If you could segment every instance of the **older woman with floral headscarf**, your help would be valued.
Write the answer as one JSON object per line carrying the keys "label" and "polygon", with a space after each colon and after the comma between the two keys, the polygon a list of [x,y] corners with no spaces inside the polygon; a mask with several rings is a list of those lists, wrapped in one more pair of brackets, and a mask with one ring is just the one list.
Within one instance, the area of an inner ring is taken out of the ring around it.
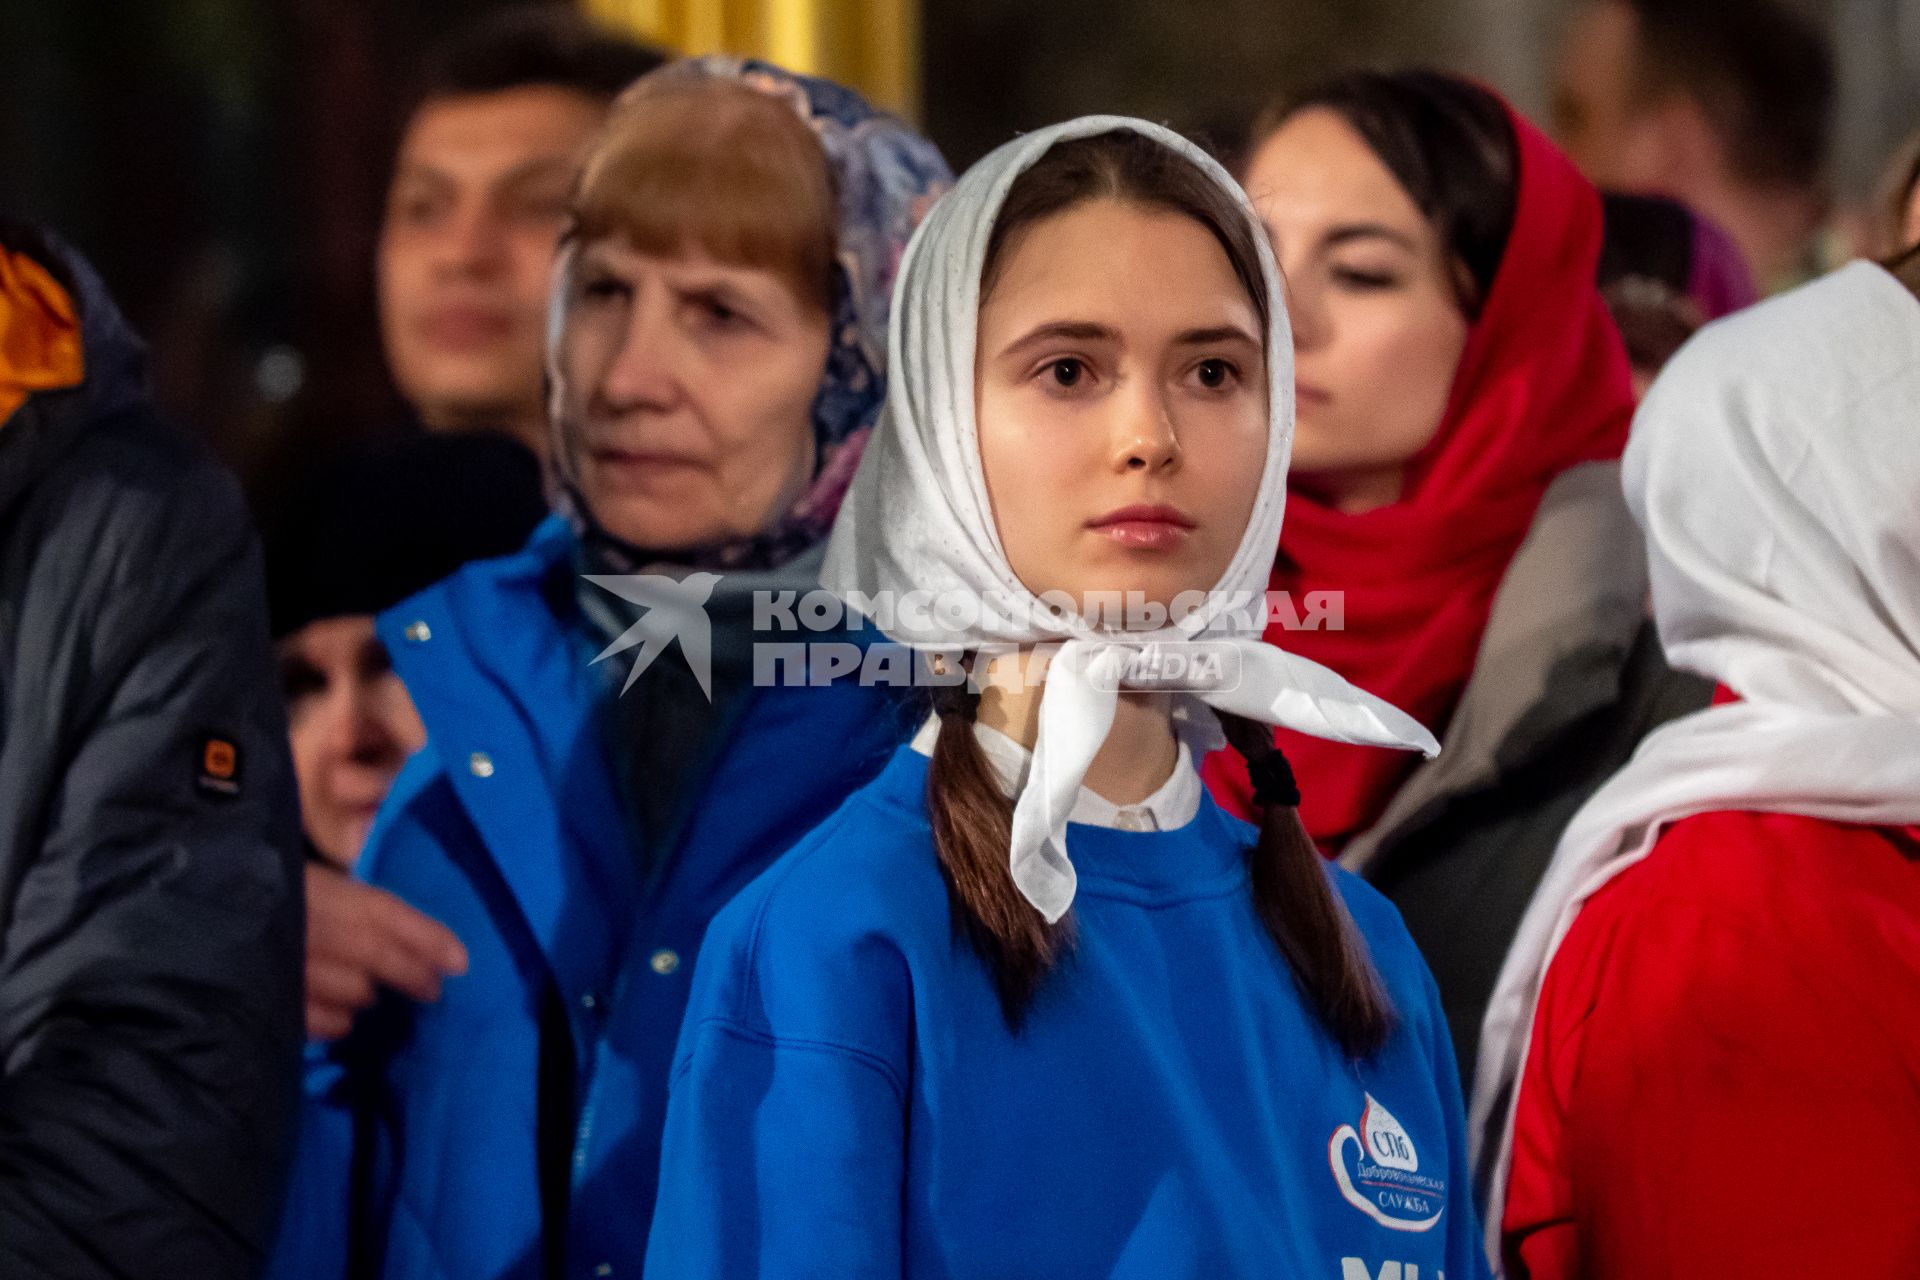
{"label": "older woman with floral headscarf", "polygon": [[396,784],[360,863],[360,874],[448,924],[470,961],[435,1002],[376,1008],[315,1068],[305,1154],[279,1259],[283,1273],[471,1277],[639,1274],[648,1232],[668,1070],[695,954],[713,912],[878,768],[902,733],[887,690],[854,686],[755,687],[755,601],[816,582],[824,540],[884,396],[887,312],[893,274],[911,229],[947,182],[935,148],[841,87],[756,63],[714,59],[675,64],[630,88],[586,156],[555,281],[549,358],[562,508],[516,556],[472,566],[381,619],[381,630],[427,727],[429,743]]}

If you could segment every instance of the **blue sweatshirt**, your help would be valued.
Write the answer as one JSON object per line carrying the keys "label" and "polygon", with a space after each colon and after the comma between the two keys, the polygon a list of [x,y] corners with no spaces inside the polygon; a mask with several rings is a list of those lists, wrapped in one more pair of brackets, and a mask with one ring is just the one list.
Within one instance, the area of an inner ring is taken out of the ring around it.
{"label": "blue sweatshirt", "polygon": [[969,1277],[1301,1278],[1471,1280],[1487,1274],[1472,1213],[1457,1075],[1432,980],[1391,905],[1350,875],[1332,870],[1398,1011],[1394,1035],[1372,1061],[1350,1061],[1314,1017],[1250,904],[1246,858],[1256,833],[1206,801],[1188,826],[1145,834],[1074,824],[1068,842],[1079,876],[1076,947],[1043,985],[1019,1034],[1008,1031],[986,965],[954,930],[925,807],[927,759],[903,747],[879,776],[730,904],[709,927],[675,1059],[648,1275],[684,1280],[712,1277]]}

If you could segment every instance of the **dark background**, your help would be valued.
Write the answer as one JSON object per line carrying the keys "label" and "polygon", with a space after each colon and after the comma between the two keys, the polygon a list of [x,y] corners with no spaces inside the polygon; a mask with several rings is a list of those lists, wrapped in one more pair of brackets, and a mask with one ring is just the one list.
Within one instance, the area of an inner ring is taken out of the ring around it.
{"label": "dark background", "polygon": [[[373,244],[398,107],[419,52],[437,33],[498,5],[498,0],[0,0],[0,210],[53,224],[94,261],[153,350],[153,376],[161,404],[202,431],[244,474],[298,451],[300,443],[380,430],[399,412],[381,366],[372,299]],[[1230,150],[1247,119],[1269,100],[1342,66],[1427,61],[1480,76],[1538,117],[1544,106],[1549,54],[1564,0],[922,0],[920,120],[958,169],[1016,131],[1091,111],[1121,111],[1164,120]],[[1862,197],[1891,143],[1920,121],[1920,0],[1805,0],[1833,29],[1843,71],[1836,176],[1842,196]]]}

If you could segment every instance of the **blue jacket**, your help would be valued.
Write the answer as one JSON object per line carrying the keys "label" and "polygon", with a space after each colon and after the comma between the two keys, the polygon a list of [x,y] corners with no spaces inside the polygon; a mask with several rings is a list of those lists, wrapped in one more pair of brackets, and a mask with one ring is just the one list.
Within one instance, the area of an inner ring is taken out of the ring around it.
{"label": "blue jacket", "polygon": [[301,1154],[275,1275],[339,1279],[345,1272],[417,1280],[501,1280],[506,1277],[640,1275],[655,1190],[668,1070],[700,940],[717,909],[879,769],[907,729],[897,698],[856,684],[748,690],[736,705],[715,756],[702,767],[674,849],[639,855],[619,800],[606,736],[608,676],[572,603],[571,531],[557,518],[540,527],[521,554],[469,567],[381,618],[380,631],[428,729],[429,745],[406,766],[371,834],[360,872],[448,925],[467,946],[471,967],[431,1006],[394,1000],[366,1016],[351,1038],[313,1057]]}

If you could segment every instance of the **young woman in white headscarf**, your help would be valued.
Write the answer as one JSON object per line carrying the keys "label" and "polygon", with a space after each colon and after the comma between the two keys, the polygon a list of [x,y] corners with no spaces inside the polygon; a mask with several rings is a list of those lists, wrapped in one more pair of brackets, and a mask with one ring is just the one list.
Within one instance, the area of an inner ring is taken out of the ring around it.
{"label": "young woman in white headscarf", "polygon": [[[870,785],[730,904],[709,929],[673,1074],[649,1272],[677,1277],[1414,1275],[1470,1278],[1485,1273],[1466,1181],[1462,1114],[1447,1030],[1426,967],[1385,900],[1319,857],[1297,819],[1298,795],[1270,727],[1432,752],[1433,738],[1402,712],[1260,639],[1265,577],[1280,524],[1292,422],[1291,342],[1272,254],[1230,176],[1175,134],[1138,121],[1095,116],[1018,139],[981,161],[934,210],[908,250],[892,325],[888,403],[831,541],[822,580],[940,670],[971,673],[937,692],[935,716]],[[1207,798],[1195,766],[1223,735],[1247,751],[1264,817],[1255,829]],[[1177,691],[1155,681],[1199,654],[1217,655],[1217,675]]]}
{"label": "young woman in white headscarf", "polygon": [[1920,1275],[1920,1135],[1920,528],[1920,313],[1920,255],[1889,270],[1863,261],[1705,330],[1660,375],[1637,417],[1625,458],[1625,491],[1650,548],[1655,619],[1672,664],[1718,682],[1717,704],[1661,728],[1571,822],[1509,956],[1489,1010],[1475,1092],[1475,1132],[1497,1135],[1484,1157],[1510,1275],[1558,1280],[1697,1275],[1894,1278]]}

